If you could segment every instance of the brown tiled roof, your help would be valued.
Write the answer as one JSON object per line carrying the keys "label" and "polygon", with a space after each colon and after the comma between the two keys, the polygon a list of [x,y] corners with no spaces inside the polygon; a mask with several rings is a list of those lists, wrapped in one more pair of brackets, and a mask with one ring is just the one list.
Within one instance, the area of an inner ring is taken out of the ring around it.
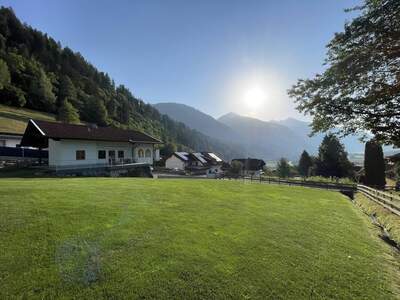
{"label": "brown tiled roof", "polygon": [[121,129],[110,127],[99,127],[83,125],[77,125],[71,124],[50,122],[37,120],[31,120],[32,123],[36,124],[46,137],[57,139],[68,139],[91,140],[121,142],[134,142],[157,143],[161,143],[161,141],[146,134],[138,131]]}

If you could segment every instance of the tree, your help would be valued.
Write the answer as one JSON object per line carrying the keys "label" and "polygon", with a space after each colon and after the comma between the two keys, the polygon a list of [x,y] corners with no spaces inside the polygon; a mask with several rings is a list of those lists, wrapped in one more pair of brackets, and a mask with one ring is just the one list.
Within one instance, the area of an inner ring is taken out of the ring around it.
{"label": "tree", "polygon": [[243,164],[239,161],[232,161],[230,169],[230,173],[234,174],[235,175],[240,175],[243,169]]}
{"label": "tree", "polygon": [[6,87],[10,84],[11,80],[11,76],[9,71],[7,63],[4,60],[0,59],[0,90],[4,89]]}
{"label": "tree", "polygon": [[97,124],[101,126],[107,125],[107,111],[103,102],[99,99],[95,97],[90,97],[85,104],[85,119],[89,121]]}
{"label": "tree", "polygon": [[304,150],[302,153],[299,161],[298,170],[301,176],[306,177],[310,175],[310,170],[313,164],[312,158],[310,156],[307,151]]}
{"label": "tree", "polygon": [[284,178],[289,177],[290,175],[290,166],[288,162],[285,158],[281,158],[278,163],[277,166],[277,173],[279,177]]}
{"label": "tree", "polygon": [[19,88],[12,85],[8,85],[2,90],[0,90],[0,99],[2,99],[3,100],[5,104],[11,105],[19,107],[23,107],[26,103],[25,93],[20,89]]}
{"label": "tree", "polygon": [[385,176],[385,164],[383,152],[382,147],[379,143],[374,140],[371,140],[366,143],[365,148],[364,162],[365,178],[365,184],[379,188],[384,188],[386,183]]}
{"label": "tree", "polygon": [[59,103],[63,103],[63,101],[67,98],[68,98],[70,102],[72,98],[75,102],[77,98],[77,93],[74,85],[71,80],[67,75],[63,75],[61,78],[59,83],[58,96]]}
{"label": "tree", "polygon": [[53,87],[51,82],[44,71],[40,68],[31,80],[30,88],[30,92],[32,99],[27,99],[31,102],[32,108],[45,110],[49,111],[53,111],[54,109],[56,98],[53,92]]}
{"label": "tree", "polygon": [[327,67],[324,73],[316,75],[314,79],[300,80],[288,91],[289,95],[294,98],[298,105],[298,110],[313,116],[312,128],[314,133],[328,131],[334,128],[339,128],[339,132],[344,135],[360,132],[371,131],[379,142],[400,146],[400,71],[399,66],[400,52],[399,48],[400,16],[400,0],[364,0],[364,4],[357,9],[362,13],[351,22],[345,25],[344,32],[337,33],[328,45],[328,53],[325,63]]}
{"label": "tree", "polygon": [[335,135],[331,134],[327,134],[324,138],[319,148],[318,157],[316,163],[316,174],[321,176],[328,177],[335,177],[339,178],[351,176],[352,174],[352,165],[348,159],[347,154],[343,146]]}
{"label": "tree", "polygon": [[176,145],[175,145],[172,143],[166,143],[160,150],[160,154],[165,158],[167,158],[171,156],[175,151],[176,153]]}
{"label": "tree", "polygon": [[57,115],[58,120],[59,120],[66,123],[78,123],[80,122],[79,117],[79,115],[77,111],[70,102],[66,99],[65,99],[60,107],[58,111],[58,117]]}

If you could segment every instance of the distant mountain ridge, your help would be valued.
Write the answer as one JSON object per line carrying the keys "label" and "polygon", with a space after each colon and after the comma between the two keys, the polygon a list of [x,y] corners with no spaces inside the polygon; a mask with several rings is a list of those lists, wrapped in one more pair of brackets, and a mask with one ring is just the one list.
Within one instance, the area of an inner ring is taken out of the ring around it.
{"label": "distant mountain ridge", "polygon": [[[175,120],[183,123],[189,127],[209,136],[224,141],[229,141],[241,146],[244,150],[240,151],[246,156],[258,157],[267,160],[276,160],[282,157],[286,157],[292,160],[297,160],[301,152],[305,150],[312,154],[316,154],[324,134],[317,134],[310,138],[311,129],[308,122],[303,121],[292,118],[276,121],[263,121],[255,118],[243,116],[230,112],[216,119],[192,107],[183,104],[168,102],[170,103],[159,103],[154,105],[160,112]],[[358,137],[346,137],[341,141],[345,144],[347,152],[355,152],[362,153],[364,149],[364,145],[358,141]]]}
{"label": "distant mountain ridge", "polygon": [[171,118],[175,120],[183,123],[191,129],[195,129],[199,131],[208,136],[222,140],[227,141],[237,140],[238,138],[237,134],[229,127],[210,116],[190,106],[183,104],[170,102],[168,103],[160,103],[153,105],[160,113],[168,115]]}

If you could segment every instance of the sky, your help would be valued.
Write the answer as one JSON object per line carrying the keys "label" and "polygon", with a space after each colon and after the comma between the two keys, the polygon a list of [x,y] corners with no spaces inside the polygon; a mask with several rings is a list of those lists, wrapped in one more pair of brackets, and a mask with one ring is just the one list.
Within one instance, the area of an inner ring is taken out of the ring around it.
{"label": "sky", "polygon": [[16,14],[22,21],[52,37],[63,45],[81,53],[88,61],[115,80],[116,84],[124,84],[138,97],[149,103],[174,102],[187,104],[215,117],[231,112],[267,120],[294,117],[300,119],[308,119],[295,109],[295,104],[287,95],[287,90],[300,78],[309,78],[322,71],[327,44],[336,32],[342,31],[346,21],[350,21],[353,16],[343,10],[358,5],[361,0],[262,0],[225,0],[212,1],[182,0],[116,0],[112,1],[70,0],[66,1],[44,0],[0,0],[1,5],[13,8]]}

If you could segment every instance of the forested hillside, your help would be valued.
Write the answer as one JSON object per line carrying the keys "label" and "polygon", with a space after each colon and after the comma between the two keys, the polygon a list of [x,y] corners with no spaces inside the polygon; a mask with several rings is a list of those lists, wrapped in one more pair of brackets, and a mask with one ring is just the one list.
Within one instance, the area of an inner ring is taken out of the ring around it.
{"label": "forested hillside", "polygon": [[182,149],[188,148],[196,150],[209,150],[218,152],[227,158],[240,154],[238,150],[189,128],[165,115],[160,114],[154,107],[137,98],[123,85],[116,85],[112,79],[105,73],[98,70],[92,65],[79,53],[74,52],[67,47],[62,47],[60,43],[43,33],[25,24],[21,23],[10,8],[0,7],[0,103],[17,107],[22,107],[55,114],[60,121],[69,122],[77,122],[81,121],[95,123],[101,126],[114,126],[142,130],[164,141],[171,151],[176,146]]}

